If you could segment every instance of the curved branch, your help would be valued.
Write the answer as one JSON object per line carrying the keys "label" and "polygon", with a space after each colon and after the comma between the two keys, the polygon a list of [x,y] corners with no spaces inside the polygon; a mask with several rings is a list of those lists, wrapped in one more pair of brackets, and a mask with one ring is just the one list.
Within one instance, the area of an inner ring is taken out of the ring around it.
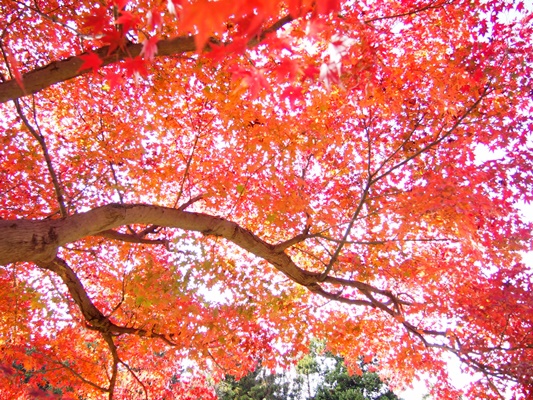
{"label": "curved branch", "polygon": [[56,257],[52,262],[46,263],[38,263],[39,267],[49,270],[57,274],[62,280],[67,287],[71,296],[81,311],[86,321],[92,325],[93,327],[102,332],[109,332],[112,325],[108,318],[104,316],[101,312],[93,303],[89,297],[83,285],[76,274],[68,265],[65,261],[58,257]]}
{"label": "curved branch", "polygon": [[324,282],[339,285],[356,288],[357,289],[368,297],[368,293],[374,293],[388,298],[394,303],[402,305],[411,305],[412,303],[399,299],[394,295],[390,291],[376,288],[368,284],[358,281],[339,278],[328,276]]}
{"label": "curved branch", "polygon": [[[32,70],[22,76],[24,92],[17,82],[13,79],[0,84],[0,103],[14,100],[29,94],[33,94],[55,84],[69,80],[90,72],[90,70],[80,70],[83,60],[77,55],[58,61],[54,61],[43,67]],[[155,57],[163,57],[193,52],[197,51],[194,35],[185,35],[169,39],[160,40],[157,44],[158,53]],[[110,54],[109,50],[110,46],[104,46],[93,51],[102,61],[102,66],[114,64],[126,58],[139,56],[144,44],[136,43],[128,43],[124,48]],[[259,35],[248,42],[249,47],[255,46],[263,40],[271,33],[276,31],[293,20],[292,16],[286,16],[267,28]],[[209,51],[212,45],[219,45],[219,41],[212,38],[206,46],[205,51]],[[227,42],[224,46],[231,44]]]}
{"label": "curved branch", "polygon": [[84,376],[75,370],[65,362],[58,361],[52,358],[48,355],[43,353],[39,353],[43,356],[50,362],[54,364],[59,366],[58,368],[66,369],[68,371],[78,379],[84,383],[104,393],[108,393],[109,391],[107,388],[99,386],[99,385],[83,377]]}
{"label": "curved branch", "polygon": [[302,233],[297,235],[285,241],[279,243],[275,245],[274,251],[281,252],[282,252],[291,247],[306,240],[306,239],[313,238],[319,235],[315,234],[310,234],[308,233],[308,229],[307,229]]}
{"label": "curved branch", "polygon": [[[200,232],[206,235],[222,237],[250,253],[268,262],[296,283],[306,287],[312,292],[330,299],[341,299],[337,296],[327,292],[319,284],[322,280],[328,283],[356,288],[371,301],[342,299],[356,304],[377,307],[389,313],[397,314],[399,310],[393,311],[384,303],[374,298],[372,293],[388,298],[396,307],[407,303],[399,300],[391,292],[378,289],[358,281],[346,280],[329,276],[323,277],[318,273],[306,271],[295,264],[289,255],[280,250],[284,246],[272,245],[236,223],[220,217],[159,206],[138,204],[134,205],[110,204],[86,212],[73,215],[63,219],[38,221],[27,220],[13,221],[0,221],[0,252],[0,264],[22,261],[31,261],[58,274],[69,288],[75,301],[82,309],[88,322],[98,330],[107,331],[111,330],[111,323],[96,309],[87,296],[80,281],[64,261],[55,256],[60,247],[88,236],[99,236],[131,242],[157,244],[164,244],[162,240],[149,240],[113,231],[117,227],[133,224],[142,224]],[[135,329],[121,328],[120,332],[142,334]]]}
{"label": "curved branch", "polygon": [[185,210],[187,208],[191,205],[198,201],[203,199],[206,195],[207,194],[200,194],[190,199],[186,202],[177,208],[181,211]]}
{"label": "curved branch", "polygon": [[200,213],[190,212],[159,206],[138,204],[134,205],[109,204],[104,206],[56,220],[0,220],[0,265],[22,261],[34,262],[46,265],[54,263],[59,246],[60,247],[88,236],[99,235],[103,232],[122,226],[137,224],[153,225],[200,232],[206,235],[222,237],[251,253],[267,261],[295,282],[307,287],[317,284],[316,274],[310,273],[298,267],[287,254],[274,251],[275,246],[266,242],[251,232],[235,223],[222,218]]}
{"label": "curved branch", "polygon": [[365,306],[370,307],[376,307],[375,304],[369,301],[357,299],[353,299],[343,296],[339,294],[329,292],[323,289],[317,285],[317,287],[310,288],[310,291],[323,297],[328,299],[346,304],[353,305]]}
{"label": "curved branch", "polygon": [[[391,292],[379,289],[362,282],[346,280],[327,276],[325,283],[357,288],[367,299],[365,300],[343,296],[339,293],[328,292],[320,284],[320,273],[306,271],[297,266],[287,254],[276,251],[276,246],[268,243],[237,224],[222,218],[199,213],[188,212],[177,209],[140,204],[134,205],[111,204],[83,213],[75,214],[62,219],[33,221],[29,220],[10,221],[0,220],[0,262],[32,261],[41,267],[59,275],[68,288],[70,294],[80,309],[89,329],[100,332],[107,340],[113,335],[130,334],[161,339],[170,346],[175,345],[166,334],[147,329],[121,326],[116,325],[93,304],[78,277],[65,261],[55,256],[50,260],[42,259],[55,254],[59,246],[92,235],[97,235],[104,231],[129,224],[142,224],[183,229],[224,238],[245,250],[267,261],[296,283],[304,286],[311,292],[328,299],[351,305],[377,308],[401,322],[407,331],[420,339],[425,346],[448,350],[457,354],[470,364],[492,374],[513,375],[508,371],[491,369],[481,362],[469,357],[471,350],[458,348],[426,340],[430,337],[445,337],[446,333],[417,327],[402,318],[402,306],[410,304],[400,300]],[[385,303],[373,295],[383,296],[388,299]],[[113,384],[108,389],[113,391]]]}

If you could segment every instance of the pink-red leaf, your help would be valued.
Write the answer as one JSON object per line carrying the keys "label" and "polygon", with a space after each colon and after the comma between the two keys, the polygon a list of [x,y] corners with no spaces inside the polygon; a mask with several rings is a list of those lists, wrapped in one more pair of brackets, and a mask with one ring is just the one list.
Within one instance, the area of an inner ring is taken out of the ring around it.
{"label": "pink-red leaf", "polygon": [[124,65],[126,72],[126,77],[130,77],[134,75],[147,76],[146,61],[141,57],[139,56],[134,58],[126,58],[124,61]]}
{"label": "pink-red leaf", "polygon": [[80,55],[79,58],[83,60],[83,63],[80,67],[78,71],[82,71],[84,70],[91,69],[95,72],[102,64],[103,62],[101,58],[96,54],[93,52],[88,52],[88,53]]}
{"label": "pink-red leaf", "polygon": [[157,47],[158,37],[154,36],[147,39],[143,42],[143,48],[141,52],[141,55],[147,60],[152,61],[157,53]]}
{"label": "pink-red leaf", "polygon": [[19,86],[22,90],[24,93],[25,91],[24,85],[23,81],[23,78],[20,72],[19,66],[17,61],[12,55],[9,49],[5,48],[4,50],[6,54],[7,60],[10,66],[10,70],[14,78]]}

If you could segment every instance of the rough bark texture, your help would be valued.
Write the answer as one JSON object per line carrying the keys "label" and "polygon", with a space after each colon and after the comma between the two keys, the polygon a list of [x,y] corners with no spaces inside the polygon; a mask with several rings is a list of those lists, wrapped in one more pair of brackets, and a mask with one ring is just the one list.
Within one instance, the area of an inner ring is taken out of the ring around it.
{"label": "rough bark texture", "polygon": [[[4,103],[27,95],[36,93],[52,85],[69,80],[86,73],[91,70],[79,70],[84,61],[78,55],[62,60],[56,61],[22,75],[24,91],[14,79],[0,83],[0,103]],[[157,57],[162,57],[192,52],[196,51],[195,36],[187,35],[161,40],[157,44]],[[109,65],[130,57],[137,57],[141,52],[144,45],[129,43],[123,49],[109,54],[109,45],[92,51],[102,59],[102,66]],[[263,40],[269,34],[276,31],[294,19],[290,16],[286,16],[262,31],[261,35],[251,38],[248,42],[248,46],[253,47]],[[210,46],[208,42],[204,50],[209,51]],[[218,43],[216,39],[211,39],[210,43]]]}
{"label": "rough bark texture", "polygon": [[35,262],[39,264],[50,264],[55,258],[59,247],[88,236],[96,235],[103,231],[131,224],[142,224],[176,228],[185,230],[201,232],[207,235],[219,236],[224,238],[253,254],[268,261],[294,281],[306,286],[313,285],[316,281],[316,276],[308,273],[296,266],[292,260],[284,253],[276,250],[275,246],[268,243],[237,224],[222,218],[200,213],[189,212],[164,207],[148,205],[132,205],[110,204],[83,213],[75,214],[66,218],[45,220],[12,220],[0,221],[0,265],[24,261]]}
{"label": "rough bark texture", "polygon": [[[36,93],[52,85],[69,80],[88,72],[90,70],[79,70],[84,61],[78,56],[74,56],[63,60],[53,62],[41,68],[36,69],[23,75],[24,92],[15,80],[11,80],[0,84],[0,104],[30,94]],[[184,36],[171,39],[158,41],[158,56],[166,56],[196,51],[195,41],[193,36]],[[122,60],[127,57],[136,57],[141,53],[143,44],[128,44],[124,49],[109,55],[109,46],[102,47],[94,51],[102,60],[102,67]]]}

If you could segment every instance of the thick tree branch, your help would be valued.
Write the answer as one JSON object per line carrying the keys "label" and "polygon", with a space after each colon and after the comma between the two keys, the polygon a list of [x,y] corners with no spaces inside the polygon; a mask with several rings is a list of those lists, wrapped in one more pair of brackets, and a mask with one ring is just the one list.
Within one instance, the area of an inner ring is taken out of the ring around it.
{"label": "thick tree branch", "polygon": [[46,263],[37,263],[41,268],[49,270],[57,274],[62,280],[67,287],[71,296],[80,309],[86,321],[99,330],[103,332],[109,332],[110,328],[112,324],[100,311],[93,303],[87,294],[83,285],[73,270],[68,265],[65,261],[58,257],[56,257],[52,262]]}
{"label": "thick tree branch", "polygon": [[[379,289],[362,282],[342,279],[326,276],[325,283],[355,288],[365,296],[367,300],[348,297],[325,290],[320,284],[320,274],[306,271],[298,267],[286,253],[276,251],[276,246],[268,243],[237,224],[219,217],[158,206],[110,204],[84,213],[76,214],[61,219],[34,221],[29,220],[9,221],[0,221],[0,259],[2,263],[20,261],[34,261],[41,267],[51,271],[60,276],[87,322],[87,328],[100,332],[109,344],[113,334],[130,334],[161,339],[170,346],[176,346],[167,335],[149,329],[119,326],[110,321],[92,302],[74,271],[62,259],[55,257],[45,262],[42,257],[55,254],[58,247],[90,235],[97,235],[104,231],[129,224],[143,224],[195,231],[210,235],[222,237],[251,253],[267,261],[295,282],[306,287],[312,292],[328,299],[351,305],[377,308],[394,318],[402,317],[402,306],[410,304],[400,300],[389,291]],[[421,329],[403,319],[402,325],[411,333],[420,339],[425,346],[445,349],[453,352],[464,359],[469,357],[470,351],[435,342],[428,341],[429,337],[446,336],[445,332]],[[466,359],[467,363],[491,374],[509,374],[504,371],[493,371],[482,363],[475,360]],[[110,378],[109,394],[113,392],[113,374]],[[114,372],[118,362],[114,355]],[[379,296],[386,298],[386,301],[380,301]],[[14,238],[19,240],[18,244],[13,243]],[[25,252],[19,252],[16,248],[22,248]],[[114,344],[109,348],[113,352]]]}
{"label": "thick tree branch", "polygon": [[[373,297],[372,293],[386,297],[395,305],[403,304],[390,292],[378,289],[358,281],[344,280],[306,271],[296,265],[288,255],[280,250],[278,246],[267,243],[257,236],[235,223],[219,217],[158,206],[110,204],[87,212],[73,215],[63,219],[40,221],[0,221],[0,237],[6,238],[0,241],[0,264],[21,261],[33,261],[42,267],[57,273],[68,287],[75,301],[81,309],[87,321],[97,330],[144,335],[148,334],[137,329],[116,327],[92,304],[78,278],[63,260],[55,256],[59,247],[87,236],[93,235],[140,243],[147,240],[116,232],[111,229],[130,224],[144,224],[176,228],[222,237],[251,253],[267,261],[296,283],[306,287],[311,291],[327,298],[359,305],[370,305],[394,314],[400,312],[391,310],[386,304]],[[370,301],[341,298],[324,290],[318,282],[323,282],[356,288],[367,297]]]}
{"label": "thick tree branch", "polygon": [[[267,242],[235,223],[219,217],[158,206],[111,204],[83,213],[77,214],[58,220],[32,221],[0,221],[0,236],[11,240],[0,240],[0,262],[33,261],[42,267],[58,274],[67,286],[74,300],[81,310],[90,327],[102,332],[129,333],[144,336],[154,334],[140,329],[114,326],[92,303],[75,273],[63,260],[57,257],[47,261],[46,258],[56,254],[58,247],[91,235],[123,239],[131,236],[112,231],[113,228],[130,224],[145,224],[176,228],[200,232],[209,235],[222,237],[251,253],[269,262],[293,281],[308,288],[312,292],[327,298],[351,304],[377,307],[392,315],[399,314],[398,306],[402,303],[391,292],[378,289],[361,282],[328,277],[324,279],[319,274],[306,271],[297,266],[287,254],[280,252],[278,247]],[[319,283],[323,279],[328,283],[357,288],[370,301],[345,298],[325,291]],[[387,304],[374,298],[372,293],[383,296],[390,300],[386,303],[396,305],[396,310],[389,308]]]}
{"label": "thick tree branch", "polygon": [[[109,379],[109,387],[106,389],[102,388],[87,380],[70,368],[68,368],[71,372],[84,382],[88,383],[97,388],[108,393],[109,400],[113,399],[118,373],[118,365],[120,361],[115,343],[112,334],[125,330],[129,333],[134,333],[142,336],[141,330],[129,329],[118,326],[110,322],[93,303],[89,297],[83,285],[75,273],[64,260],[57,257],[51,263],[39,265],[40,267],[51,271],[60,276],[63,282],[67,287],[70,294],[78,306],[85,319],[90,325],[88,328],[101,332],[103,338],[107,344],[111,353],[113,361],[111,368],[111,375]],[[62,363],[59,364],[68,367]]]}
{"label": "thick tree branch", "polygon": [[316,277],[295,265],[287,254],[274,251],[275,246],[268,243],[237,224],[222,218],[200,213],[188,212],[177,209],[142,204],[134,205],[111,204],[83,213],[75,214],[65,218],[53,220],[8,220],[0,221],[0,265],[21,261],[28,261],[46,265],[54,262],[58,248],[87,236],[98,235],[105,231],[131,224],[155,225],[199,232],[207,235],[223,237],[249,252],[269,262],[294,281],[306,287],[316,285]]}
{"label": "thick tree branch", "polygon": [[[0,83],[0,103],[2,103],[22,97],[29,94],[33,94],[55,84],[69,80],[89,72],[91,70],[79,70],[84,61],[77,55],[58,61],[54,61],[47,65],[29,72],[22,76],[25,93],[14,79]],[[165,57],[198,51],[195,44],[195,36],[188,35],[158,41],[157,46],[158,52],[156,57]],[[102,59],[102,67],[116,63],[126,58],[139,56],[144,44],[136,43],[128,43],[123,49],[109,54],[109,46],[104,46],[93,51]],[[289,16],[282,18],[248,42],[248,46],[253,47],[262,41],[271,33],[276,31],[294,19]],[[210,43],[219,45],[219,40],[211,39]],[[209,42],[205,50],[209,52],[210,46]]]}
{"label": "thick tree branch", "polygon": [[111,334],[132,334],[145,337],[156,337],[161,339],[170,345],[176,345],[163,334],[156,333],[153,329],[150,331],[145,329],[120,326],[115,324],[97,308],[89,297],[82,283],[74,271],[68,265],[65,261],[57,256],[51,263],[37,263],[41,268],[52,271],[58,275],[66,286],[71,296],[81,311],[83,316],[87,323],[86,327],[97,332],[101,332],[112,353],[114,361],[110,383],[109,391],[112,393],[116,378],[116,370],[119,360],[116,351],[116,346],[113,341]]}
{"label": "thick tree branch", "polygon": [[178,210],[170,208],[140,204],[134,205],[111,204],[83,213],[75,214],[63,219],[34,221],[30,220],[0,221],[0,265],[20,261],[33,261],[47,264],[54,261],[58,248],[87,236],[98,235],[108,230],[131,224],[142,224],[176,228],[203,233],[207,235],[223,237],[253,254],[270,262],[293,280],[305,286],[315,284],[315,278],[300,268],[284,253],[275,252],[273,246],[237,224],[219,217],[209,215]]}

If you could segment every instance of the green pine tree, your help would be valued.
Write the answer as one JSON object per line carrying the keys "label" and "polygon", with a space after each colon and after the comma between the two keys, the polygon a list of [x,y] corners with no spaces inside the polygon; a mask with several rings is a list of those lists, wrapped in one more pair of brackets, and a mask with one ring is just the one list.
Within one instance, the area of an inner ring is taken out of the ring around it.
{"label": "green pine tree", "polygon": [[216,390],[219,400],[299,400],[301,391],[296,382],[291,379],[287,375],[279,373],[271,373],[260,365],[255,370],[238,381],[233,376],[227,375],[225,380],[218,385]]}
{"label": "green pine tree", "polygon": [[349,375],[343,358],[328,352],[324,352],[324,343],[315,341],[311,345],[309,354],[305,355],[298,363],[295,371],[282,373],[271,373],[260,365],[255,370],[239,380],[231,376],[227,376],[225,380],[218,385],[217,393],[220,400],[360,400],[400,400],[379,377],[377,373],[370,371],[376,364],[360,361],[359,366],[363,372],[362,375]]}
{"label": "green pine tree", "polygon": [[327,354],[323,357],[329,362],[319,364],[325,367],[322,371],[322,379],[316,390],[316,394],[309,398],[313,400],[400,400],[387,386],[379,377],[377,373],[369,371],[371,364],[367,364],[360,360],[359,366],[363,372],[362,375],[349,375],[345,364],[343,358],[331,354]]}

